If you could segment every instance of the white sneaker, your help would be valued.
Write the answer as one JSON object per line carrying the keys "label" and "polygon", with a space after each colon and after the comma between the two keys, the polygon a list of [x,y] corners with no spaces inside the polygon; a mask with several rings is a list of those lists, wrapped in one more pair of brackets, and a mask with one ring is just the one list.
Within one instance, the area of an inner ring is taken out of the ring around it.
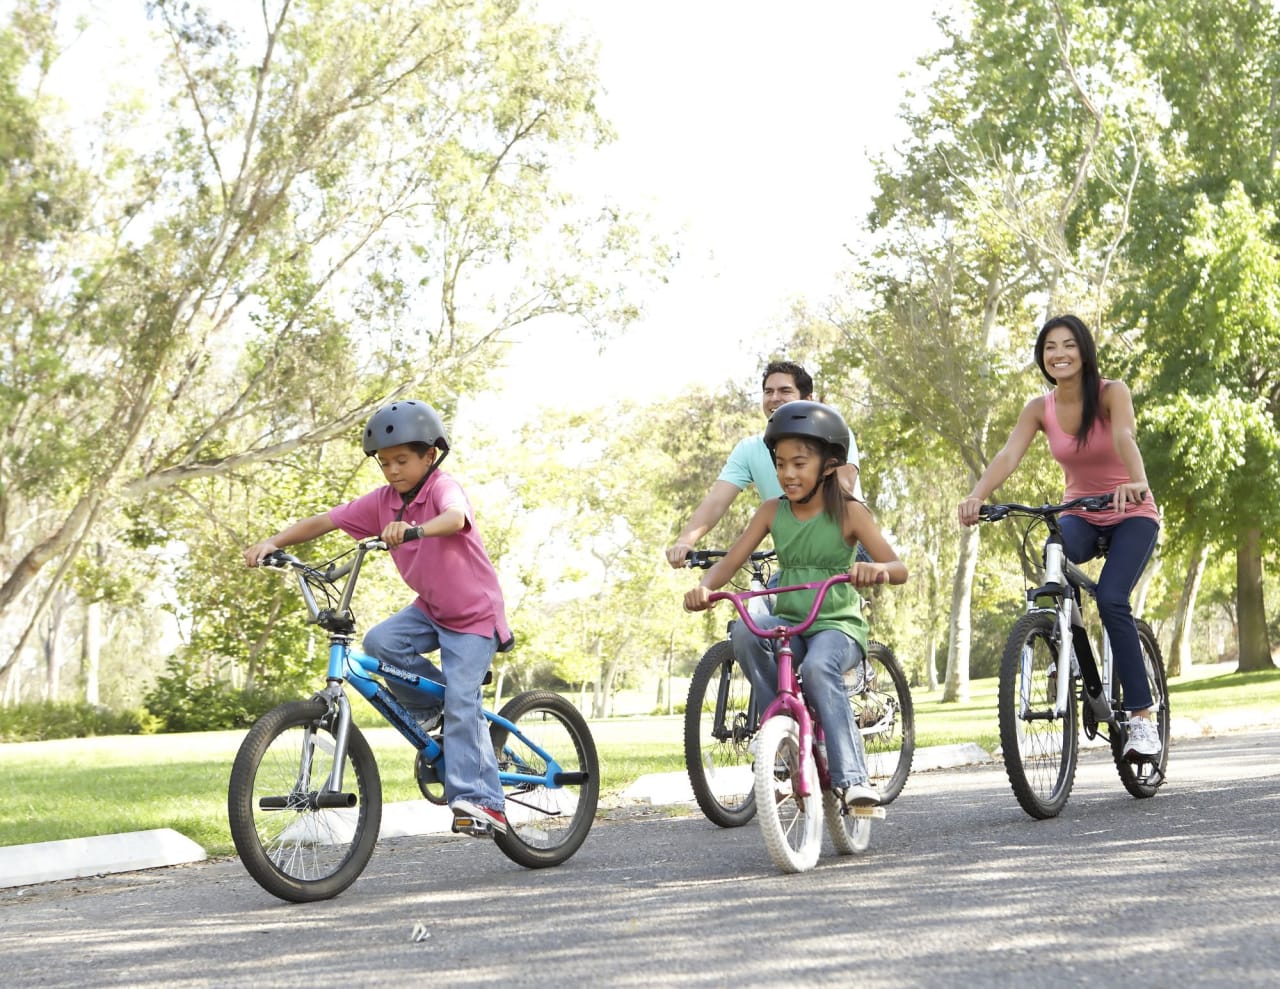
{"label": "white sneaker", "polygon": [[845,803],[851,806],[874,806],[880,804],[880,796],[875,788],[866,783],[851,785],[843,789],[842,794]]}
{"label": "white sneaker", "polygon": [[1162,747],[1157,726],[1150,718],[1131,716],[1128,723],[1128,737],[1123,753],[1125,759],[1144,761],[1154,760],[1161,753]]}

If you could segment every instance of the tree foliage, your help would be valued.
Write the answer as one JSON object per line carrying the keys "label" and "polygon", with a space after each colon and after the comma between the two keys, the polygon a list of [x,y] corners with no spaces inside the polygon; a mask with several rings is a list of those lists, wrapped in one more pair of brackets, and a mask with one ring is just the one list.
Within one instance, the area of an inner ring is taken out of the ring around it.
{"label": "tree foliage", "polygon": [[229,475],[335,438],[349,442],[358,424],[389,396],[427,391],[446,411],[494,367],[514,329],[550,313],[566,314],[608,331],[635,315],[626,286],[653,256],[632,220],[618,209],[576,203],[554,183],[556,161],[567,149],[592,146],[610,137],[595,105],[594,57],[585,46],[528,14],[518,0],[377,4],[275,0],[242,25],[213,8],[164,0],[147,4],[154,31],[137,55],[155,82],[104,117],[92,142],[66,140],[54,104],[22,80],[44,78],[56,60],[58,5],[25,0],[0,38],[0,99],[7,108],[0,143],[8,176],[0,217],[3,410],[3,468],[0,515],[5,550],[0,615],[27,621],[0,667],[9,669],[50,595],[101,521],[120,505],[164,497],[200,478]]}

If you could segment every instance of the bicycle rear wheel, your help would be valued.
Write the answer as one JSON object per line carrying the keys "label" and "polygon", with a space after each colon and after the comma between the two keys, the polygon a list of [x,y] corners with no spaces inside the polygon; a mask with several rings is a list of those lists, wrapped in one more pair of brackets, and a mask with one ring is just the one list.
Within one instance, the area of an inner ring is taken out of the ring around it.
{"label": "bicycle rear wheel", "polygon": [[783,871],[794,873],[810,870],[816,864],[821,848],[821,832],[824,816],[814,758],[805,759],[808,797],[800,797],[797,786],[801,772],[798,725],[787,715],[778,715],[768,719],[760,728],[754,771],[755,800],[762,833],[771,859]]}
{"label": "bicycle rear wheel", "polygon": [[697,664],[690,685],[684,716],[684,750],[686,767],[696,802],[707,818],[720,827],[739,827],[751,820],[756,811],[751,766],[752,756],[747,747],[755,729],[750,713],[751,687],[748,677],[736,661],[730,641],[722,640],[711,646]]}
{"label": "bicycle rear wheel", "polygon": [[[345,890],[363,871],[373,851],[380,827],[382,800],[380,779],[374,756],[361,732],[353,724],[349,730],[346,758],[342,768],[343,788],[352,806],[326,806],[317,794],[331,775],[335,748],[329,704],[320,699],[287,703],[261,716],[241,744],[232,768],[228,793],[228,815],[233,842],[247,871],[265,890],[286,901],[307,902],[330,898]],[[340,802],[335,793],[328,802]]]}
{"label": "bicycle rear wheel", "polygon": [[854,720],[863,740],[870,780],[879,792],[881,805],[888,804],[900,794],[909,774],[914,752],[914,715],[912,699],[906,677],[889,647],[879,642],[870,641],[864,664],[857,664],[844,676]]}
{"label": "bicycle rear wheel", "polygon": [[553,761],[559,771],[553,784],[531,781],[503,782],[508,833],[495,833],[496,844],[510,859],[530,869],[557,865],[570,858],[583,843],[593,823],[598,800],[600,780],[596,747],[585,719],[570,702],[550,691],[534,690],[516,696],[501,709],[500,716],[515,724],[524,739],[495,723],[490,724],[490,733],[500,772],[544,777]]}
{"label": "bicycle rear wheel", "polygon": [[[1145,621],[1136,621],[1148,685],[1153,699],[1152,706],[1161,744],[1161,751],[1154,761],[1131,763],[1122,756],[1127,739],[1127,728],[1111,729],[1111,747],[1119,776],[1126,790],[1139,799],[1152,797],[1164,781],[1169,749],[1170,715],[1167,681],[1162,654],[1154,632]],[[1113,706],[1122,725],[1127,722],[1125,704],[1119,679],[1115,678],[1112,690]]]}
{"label": "bicycle rear wheel", "polygon": [[1002,656],[998,695],[999,728],[1005,769],[1019,805],[1031,816],[1040,819],[1055,817],[1068,802],[1076,770],[1078,750],[1077,709],[1073,690],[1069,692],[1066,710],[1060,717],[1054,713],[1057,687],[1056,676],[1070,673],[1057,668],[1058,638],[1053,614],[1033,613],[1022,616],[1014,626]]}

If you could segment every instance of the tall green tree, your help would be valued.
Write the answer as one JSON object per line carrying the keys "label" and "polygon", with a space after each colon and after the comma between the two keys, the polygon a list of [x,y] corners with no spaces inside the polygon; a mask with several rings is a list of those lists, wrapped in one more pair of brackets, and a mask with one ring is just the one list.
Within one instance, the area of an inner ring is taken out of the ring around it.
{"label": "tall green tree", "polygon": [[[1110,281],[1127,225],[1132,194],[1154,123],[1148,79],[1115,51],[1106,11],[1091,3],[975,0],[962,19],[941,22],[948,43],[922,61],[929,89],[903,107],[911,135],[898,158],[880,163],[875,208],[870,217],[873,251],[829,314],[844,336],[843,352],[871,384],[883,410],[906,436],[920,430],[952,452],[960,467],[951,487],[973,484],[1002,442],[1017,410],[1039,384],[1028,353],[1035,326],[1051,311],[1076,310],[1095,322],[1108,305]],[[972,586],[978,558],[980,528],[960,531],[952,577],[945,701],[967,697]],[[1027,469],[1013,484],[1039,483]]]}
{"label": "tall green tree", "polygon": [[[21,0],[0,42],[0,97],[10,109],[0,140],[9,176],[0,217],[0,250],[23,260],[0,280],[3,374],[0,620],[18,631],[0,660],[0,675],[11,668],[67,570],[113,507],[162,494],[198,478],[231,473],[355,431],[375,407],[392,396],[426,389],[444,405],[483,379],[517,326],[554,312],[617,328],[635,314],[617,269],[642,266],[647,255],[629,218],[618,210],[577,204],[553,180],[559,155],[609,139],[609,129],[597,112],[593,54],[514,0],[361,3],[354,0],[274,0],[243,25],[224,20],[217,8],[162,0],[147,4],[155,34],[139,41],[138,71],[158,73],[142,92],[168,95],[108,115],[97,141],[68,141],[38,83],[55,59],[58,4]],[[65,148],[88,147],[92,160],[78,167]]]}
{"label": "tall green tree", "polygon": [[1208,542],[1235,548],[1237,585],[1236,601],[1241,671],[1273,668],[1263,593],[1263,559],[1268,537],[1280,520],[1280,365],[1275,356],[1280,345],[1280,230],[1274,211],[1254,206],[1242,185],[1234,184],[1219,205],[1202,196],[1193,212],[1181,250],[1171,259],[1169,276],[1151,298],[1152,310],[1161,316],[1150,321],[1147,334],[1157,386],[1165,397],[1143,414],[1154,436],[1152,469],[1165,479],[1165,516],[1183,539],[1198,545]]}

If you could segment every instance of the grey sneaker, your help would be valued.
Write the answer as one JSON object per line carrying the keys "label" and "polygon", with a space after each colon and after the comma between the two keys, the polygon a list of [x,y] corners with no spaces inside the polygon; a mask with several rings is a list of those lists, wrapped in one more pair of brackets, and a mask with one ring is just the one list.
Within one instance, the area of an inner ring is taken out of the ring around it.
{"label": "grey sneaker", "polygon": [[1128,723],[1128,735],[1123,754],[1124,759],[1135,761],[1152,761],[1160,754],[1162,747],[1157,727],[1151,719],[1131,716]]}
{"label": "grey sneaker", "polygon": [[443,717],[442,707],[410,707],[406,706],[406,710],[416,721],[425,733],[429,734],[435,731],[440,727]]}

